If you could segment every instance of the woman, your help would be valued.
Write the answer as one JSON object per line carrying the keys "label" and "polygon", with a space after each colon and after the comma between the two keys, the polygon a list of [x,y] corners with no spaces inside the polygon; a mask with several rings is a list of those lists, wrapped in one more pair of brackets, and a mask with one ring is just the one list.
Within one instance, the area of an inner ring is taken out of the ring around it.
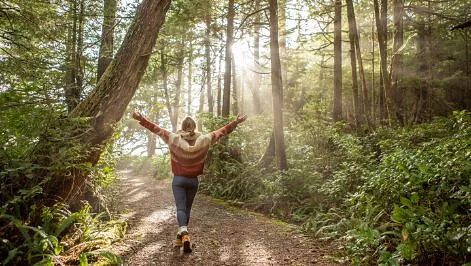
{"label": "woman", "polygon": [[240,122],[241,123],[247,119],[246,115],[240,116],[239,114],[236,119],[225,126],[217,130],[207,134],[202,134],[196,131],[196,123],[192,118],[187,117],[182,121],[181,128],[177,133],[170,132],[149,121],[137,112],[133,112],[133,118],[139,121],[142,126],[161,137],[168,146],[171,154],[171,161],[172,171],[174,175],[172,183],[172,188],[177,210],[177,219],[179,226],[175,245],[179,247],[183,246],[184,252],[191,252],[189,235],[187,226],[188,226],[192,204],[198,188],[198,180],[197,176],[203,172],[204,164],[210,145],[215,143],[222,137],[232,132]]}

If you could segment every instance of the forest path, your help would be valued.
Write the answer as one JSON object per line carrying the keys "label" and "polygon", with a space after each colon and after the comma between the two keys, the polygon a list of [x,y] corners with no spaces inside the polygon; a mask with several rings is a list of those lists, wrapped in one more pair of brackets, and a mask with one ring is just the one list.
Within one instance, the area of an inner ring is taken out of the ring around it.
{"label": "forest path", "polygon": [[171,180],[157,180],[145,175],[135,175],[128,171],[121,171],[117,186],[118,193],[114,208],[118,208],[122,218],[128,221],[128,229],[123,241],[114,244],[112,251],[122,256],[125,265],[338,265],[328,260],[326,256],[333,251],[325,244],[296,232],[295,227],[283,225],[260,215],[214,202],[210,198],[197,193],[193,207],[189,230],[193,249],[193,253],[184,253],[173,246],[177,228],[175,214],[175,209],[171,186]]}

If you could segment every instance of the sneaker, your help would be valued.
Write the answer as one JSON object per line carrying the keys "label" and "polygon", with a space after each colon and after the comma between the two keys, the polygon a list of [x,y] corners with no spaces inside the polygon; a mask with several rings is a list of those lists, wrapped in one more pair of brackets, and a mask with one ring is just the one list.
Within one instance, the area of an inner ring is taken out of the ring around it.
{"label": "sneaker", "polygon": [[190,244],[190,239],[188,234],[186,234],[182,236],[183,247],[183,251],[189,253],[192,251]]}

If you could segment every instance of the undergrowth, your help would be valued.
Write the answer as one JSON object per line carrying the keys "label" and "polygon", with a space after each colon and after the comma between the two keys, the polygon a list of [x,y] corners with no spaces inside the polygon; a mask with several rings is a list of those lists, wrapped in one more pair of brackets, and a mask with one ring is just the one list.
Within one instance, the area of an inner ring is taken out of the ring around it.
{"label": "undergrowth", "polygon": [[[227,143],[218,144],[213,148],[202,181],[201,190],[212,196],[247,206],[274,216],[301,224],[306,231],[324,239],[334,240],[344,246],[346,259],[356,265],[399,265],[404,264],[459,265],[471,261],[471,200],[471,115],[463,110],[447,118],[438,118],[431,122],[402,128],[378,128],[372,132],[365,134],[350,132],[341,124],[333,125],[327,122],[301,119],[285,130],[289,165],[289,170],[280,173],[272,168],[262,169],[257,163],[266,146],[267,134],[261,129],[270,122],[257,117],[252,118],[230,136]],[[228,122],[210,117],[203,117],[206,127],[212,130]]]}
{"label": "undergrowth", "polygon": [[79,136],[88,130],[88,119],[73,119],[63,116],[56,110],[25,107],[19,107],[1,112],[0,119],[3,125],[0,129],[0,208],[0,264],[5,265],[54,265],[75,264],[86,265],[90,262],[105,261],[112,264],[120,263],[120,258],[106,250],[110,243],[121,238],[125,230],[125,224],[115,220],[106,212],[97,212],[89,203],[84,202],[72,208],[56,196],[63,183],[76,181],[76,176],[87,172],[89,176],[88,183],[96,193],[110,185],[114,179],[115,159],[111,150],[106,150],[97,166],[91,166],[85,159],[90,148],[81,144]]}

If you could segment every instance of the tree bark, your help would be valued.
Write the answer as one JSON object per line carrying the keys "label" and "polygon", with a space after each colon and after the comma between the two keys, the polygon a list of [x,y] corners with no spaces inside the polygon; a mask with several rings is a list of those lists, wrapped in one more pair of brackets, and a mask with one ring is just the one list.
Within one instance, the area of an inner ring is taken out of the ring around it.
{"label": "tree bark", "polygon": [[[134,94],[137,88],[146,68],[154,46],[159,30],[164,22],[165,16],[170,4],[170,0],[143,0],[139,7],[132,23],[129,28],[120,48],[111,64],[94,89],[85,100],[80,103],[71,113],[71,117],[92,117],[94,130],[83,138],[83,142],[94,145],[100,145],[110,138],[114,131],[113,127],[116,122],[120,120],[124,113],[127,106]],[[94,164],[98,161],[102,149],[94,149],[90,154],[89,161]]]}
{"label": "tree bark", "polygon": [[221,116],[222,112],[222,77],[221,79],[222,73],[222,60],[223,58],[222,53],[222,49],[219,55],[218,71],[217,90],[217,116]]}
{"label": "tree bark", "polygon": [[76,62],[76,68],[77,72],[76,81],[76,87],[78,91],[77,101],[80,101],[80,95],[83,90],[83,82],[85,73],[85,65],[83,53],[84,49],[84,30],[85,18],[84,13],[85,11],[84,0],[80,0],[79,3],[78,29],[77,41]]}
{"label": "tree bark", "polygon": [[190,49],[188,63],[188,78],[187,103],[188,101],[187,108],[187,114],[188,116],[192,116],[191,108],[192,102],[192,81],[193,79],[192,74],[193,54],[193,44],[191,40],[190,41]]}
{"label": "tree bark", "polygon": [[352,0],[346,0],[347,6],[347,14],[349,29],[350,53],[350,57],[352,80],[352,91],[355,119],[356,125],[358,126],[362,123],[361,112],[360,105],[361,107],[358,90],[357,65],[356,67],[356,40],[355,36],[356,30],[356,25],[354,15],[353,4]]}
{"label": "tree bark", "polygon": [[[262,114],[261,102],[260,91],[261,79],[261,75],[258,73],[254,73],[253,85],[251,89],[254,109],[255,114]],[[261,15],[259,11],[255,16],[254,25],[254,65],[256,70],[260,64],[260,19]],[[255,10],[259,10],[260,6],[260,0],[255,0]]]}
{"label": "tree bark", "polygon": [[264,153],[262,157],[259,162],[259,165],[264,168],[268,167],[273,161],[273,160],[275,156],[275,139],[273,130],[270,134],[270,137],[269,142],[267,148]]}
{"label": "tree bark", "polygon": [[386,17],[387,7],[387,0],[381,0],[381,14],[380,16],[378,0],[373,0],[375,16],[379,47],[380,57],[381,76],[384,87],[384,94],[385,104],[387,115],[390,121],[392,119],[391,114],[393,113],[391,109],[393,108],[391,101],[391,84],[389,76],[389,72],[387,68],[387,21]]}
{"label": "tree bark", "polygon": [[[402,61],[402,55],[399,50],[403,45],[404,38],[403,25],[404,4],[403,0],[393,0],[393,9],[394,37],[393,50],[391,76],[391,90],[393,94],[394,103],[396,107],[399,117],[403,117],[402,102],[402,95],[399,91],[398,84],[399,79],[403,72]],[[403,121],[400,123],[403,124]]]}
{"label": "tree bark", "polygon": [[273,100],[274,123],[275,151],[278,170],[287,170],[287,161],[284,142],[283,119],[283,89],[280,57],[279,55],[278,32],[278,21],[277,10],[278,12],[277,0],[269,0],[270,26],[270,43],[271,65],[272,96]]}
{"label": "tree bark", "polygon": [[[173,106],[172,110],[172,115],[173,115],[171,119],[172,127],[175,133],[178,129],[178,121],[180,105],[181,90],[183,78],[184,57],[184,53],[182,52],[178,55],[177,68],[177,79],[175,84],[175,88],[176,88]],[[183,52],[183,39],[181,45]]]}
{"label": "tree bark", "polygon": [[333,112],[333,121],[340,121],[342,118],[342,64],[341,29],[341,9],[342,7],[341,0],[335,0],[335,5],[334,28],[334,89]]}
{"label": "tree bark", "polygon": [[[159,31],[163,23],[171,0],[144,0],[139,6],[133,21],[129,28],[121,46],[114,59],[93,90],[84,101],[80,102],[70,113],[71,118],[90,118],[91,129],[85,131],[79,136],[83,144],[92,146],[89,151],[87,161],[93,164],[97,164],[104,145],[114,132],[114,126],[122,117],[137,88],[146,68]],[[77,169],[77,173],[68,178],[54,178],[45,191],[46,194],[52,194],[70,203],[76,202],[84,193],[87,182],[88,173]]]}
{"label": "tree bark", "polygon": [[66,60],[65,83],[65,98],[69,113],[79,104],[82,91],[83,81],[83,65],[82,61],[83,53],[83,36],[84,14],[84,5],[83,0],[78,1],[71,1],[69,15],[72,22],[72,27],[68,29],[68,34],[66,46],[67,59]]}
{"label": "tree bark", "polygon": [[104,6],[103,13],[104,15],[102,27],[101,42],[100,44],[99,55],[97,73],[97,83],[111,62],[113,57],[114,45],[114,32],[115,22],[117,7],[117,0],[104,0]]}
{"label": "tree bark", "polygon": [[352,10],[352,14],[354,27],[354,33],[356,53],[358,64],[359,69],[360,79],[362,86],[362,96],[360,100],[361,108],[366,119],[369,125],[370,121],[370,117],[371,107],[368,90],[366,82],[366,77],[364,71],[360,42],[360,36],[358,32],[355,13],[353,4],[350,0]]}
{"label": "tree bark", "polygon": [[165,54],[164,44],[160,50],[160,60],[161,62],[160,69],[162,77],[164,96],[165,100],[165,104],[167,108],[168,114],[171,121],[172,127],[172,132],[176,132],[176,125],[174,125],[173,120],[174,115],[173,114],[173,109],[170,101],[170,97],[168,89],[168,79],[167,62]]}
{"label": "tree bark", "polygon": [[[204,111],[205,95],[205,89],[204,91],[205,83],[205,71],[203,71],[202,75],[200,93],[199,104],[198,113],[200,114]],[[198,119],[198,125],[197,123],[198,129],[198,131],[202,132],[202,124]]]}
{"label": "tree bark", "polygon": [[286,84],[288,80],[288,73],[286,57],[287,53],[287,49],[286,45],[287,41],[286,18],[286,10],[287,0],[279,0],[278,8],[279,16],[278,14],[279,22],[279,28],[280,60],[281,67],[282,79]]}
{"label": "tree bark", "polygon": [[222,110],[222,117],[228,117],[230,113],[231,84],[232,56],[232,52],[231,52],[233,40],[233,28],[235,12],[234,7],[234,0],[229,0],[228,8],[227,21],[226,37],[225,58],[225,62],[224,85],[223,101]]}
{"label": "tree bark", "polygon": [[[206,69],[206,84],[207,88],[208,108],[208,112],[212,114],[213,114],[213,106],[214,100],[213,102],[212,83],[212,78],[211,57],[210,49],[211,43],[210,44],[211,26],[211,14],[210,10],[206,11],[205,24],[206,24],[205,37],[205,47]],[[210,7],[207,8],[210,9]]]}
{"label": "tree bark", "polygon": [[232,58],[232,97],[233,101],[232,106],[232,113],[235,114],[239,113],[239,83],[237,78],[237,74],[235,62],[234,58]]}

